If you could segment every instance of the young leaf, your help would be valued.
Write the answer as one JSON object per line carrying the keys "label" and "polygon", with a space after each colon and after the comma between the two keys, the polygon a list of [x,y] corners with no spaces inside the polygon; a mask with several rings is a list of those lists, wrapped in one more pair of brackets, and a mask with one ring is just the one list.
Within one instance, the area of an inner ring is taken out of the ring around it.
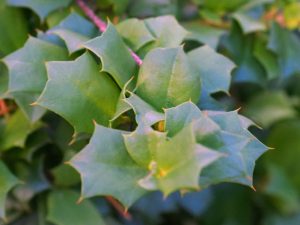
{"label": "young leaf", "polygon": [[168,140],[166,139],[158,144],[157,148],[153,149],[153,158],[150,167],[151,171],[149,175],[140,181],[139,184],[146,189],[153,190],[157,189],[161,190],[164,194],[166,196],[175,191],[185,189],[192,189],[197,190],[199,187],[199,175],[202,169],[216,160],[222,155],[217,152],[213,151],[199,144],[196,144],[196,140],[194,135],[192,123],[184,128],[172,138]]}
{"label": "young leaf", "polygon": [[105,224],[95,206],[89,201],[85,201],[79,204],[75,203],[78,199],[78,194],[71,190],[55,190],[49,193],[48,200],[48,211],[47,220],[53,224],[62,225],[103,225]]}
{"label": "young leaf", "polygon": [[196,103],[199,99],[201,83],[199,75],[192,64],[189,61],[187,56],[181,47],[177,48],[154,49],[147,54],[140,69],[137,84],[137,94],[143,99],[159,110],[177,105],[186,101],[191,100]]}
{"label": "young leaf", "polygon": [[12,189],[18,182],[17,178],[13,175],[10,172],[6,167],[2,161],[0,161],[0,201],[0,219],[5,217],[5,204],[6,196],[10,189]]}
{"label": "young leaf", "polygon": [[202,116],[202,114],[198,107],[194,104],[190,102],[186,102],[176,107],[170,108],[165,110],[165,130],[170,138],[171,137],[172,137],[180,131],[186,126],[187,126],[194,121],[200,119]]}
{"label": "young leaf", "polygon": [[111,195],[117,199],[127,208],[131,205],[147,192],[138,186],[138,180],[146,175],[146,170],[138,166],[131,158],[128,154],[123,140],[122,131],[106,128],[100,125],[96,125],[95,131],[88,145],[71,160],[70,164],[80,173],[82,181],[82,198],[86,198],[98,195]]}
{"label": "young leaf", "polygon": [[102,69],[101,71],[109,73],[114,79],[121,88],[126,84],[126,83],[135,73],[136,64],[131,55],[129,50],[118,33],[115,27],[110,23],[109,23],[107,28],[105,32],[99,37],[93,39],[85,43],[83,46],[91,51],[97,55],[101,59],[102,65]]}
{"label": "young leaf", "polygon": [[157,149],[159,144],[166,139],[166,133],[159,132],[154,130],[150,127],[144,124],[140,124],[135,131],[129,134],[124,134],[124,141],[128,152],[132,159],[139,165],[144,168],[148,169],[154,154],[155,149]]}
{"label": "young leaf", "polygon": [[67,53],[64,49],[60,47],[33,37],[29,37],[23,48],[22,48],[7,56],[3,60],[9,70],[9,94],[12,95],[17,103],[31,121],[36,121],[42,116],[45,110],[39,107],[34,107],[30,106],[38,97],[41,93],[47,81],[47,76],[45,64],[46,61],[57,60],[65,60],[67,57]]}
{"label": "young leaf", "polygon": [[46,108],[64,117],[75,129],[75,134],[84,133],[92,133],[93,129],[93,120],[94,120],[101,124],[108,125],[109,121],[114,114],[120,91],[111,78],[105,73],[99,71],[99,67],[90,53],[87,52],[74,61],[68,62],[51,62],[47,64],[47,70],[49,79],[43,92],[37,101],[36,104]]}

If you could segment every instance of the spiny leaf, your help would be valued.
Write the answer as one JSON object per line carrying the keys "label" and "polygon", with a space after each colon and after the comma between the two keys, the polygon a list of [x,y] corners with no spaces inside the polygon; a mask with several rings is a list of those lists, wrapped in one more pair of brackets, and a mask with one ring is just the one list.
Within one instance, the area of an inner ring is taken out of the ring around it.
{"label": "spiny leaf", "polygon": [[10,189],[14,187],[18,182],[17,178],[13,175],[10,172],[6,167],[2,161],[0,161],[0,201],[0,219],[5,217],[5,204],[6,196]]}
{"label": "spiny leaf", "polygon": [[146,175],[146,170],[138,166],[131,158],[127,152],[122,135],[122,131],[106,128],[100,125],[96,125],[95,131],[89,144],[71,160],[70,164],[80,173],[82,181],[82,198],[86,198],[98,195],[111,195],[117,199],[127,208],[131,205],[147,192],[138,186],[138,180]]}
{"label": "spiny leaf", "polygon": [[124,99],[125,102],[130,105],[130,107],[134,110],[135,114],[135,117],[138,124],[148,125],[150,126],[164,119],[164,115],[153,108],[153,107],[138,96],[133,93],[130,94],[132,95],[128,98]]}
{"label": "spiny leaf", "polygon": [[268,80],[271,80],[276,78],[279,77],[280,73],[280,69],[277,61],[277,57],[275,53],[274,53],[269,49],[267,47],[267,40],[266,40],[262,38],[256,38],[254,46],[254,55],[264,67],[264,68],[266,71],[267,76]]}
{"label": "spiny leaf", "polygon": [[121,37],[118,33],[114,26],[110,22],[105,32],[99,37],[93,39],[85,43],[84,47],[90,50],[94,53],[101,59],[102,65],[102,70],[110,74],[121,88],[122,88],[129,79],[135,74],[136,64],[131,55],[129,50],[126,46]]}
{"label": "spiny leaf", "polygon": [[172,137],[186,126],[187,126],[194,121],[200,119],[202,116],[202,114],[198,107],[190,102],[186,102],[176,107],[170,108],[165,110],[165,130],[170,138],[171,137]]}
{"label": "spiny leaf", "polygon": [[27,38],[27,22],[25,17],[21,10],[16,8],[8,7],[5,0],[0,0],[0,28],[1,32],[0,39],[0,57],[10,53],[23,45]]}
{"label": "spiny leaf", "polygon": [[57,9],[68,6],[71,2],[71,0],[8,0],[9,5],[22,7],[26,7],[31,9],[36,13],[37,13],[41,20],[44,20],[47,15],[51,12]]}
{"label": "spiny leaf", "polygon": [[55,190],[49,193],[48,200],[48,211],[47,220],[53,224],[62,225],[103,225],[105,224],[96,208],[91,202],[87,201],[81,202],[83,203],[77,204],[76,202],[78,198],[78,194],[71,190]]}
{"label": "spiny leaf", "polygon": [[154,49],[147,54],[140,69],[137,84],[137,94],[143,99],[155,107],[156,109],[161,110],[164,108],[175,106],[186,101],[191,100],[194,102],[198,101],[200,93],[200,85],[201,87],[200,77],[193,65],[189,62],[188,58],[181,47],[175,48]]}
{"label": "spiny leaf", "polygon": [[267,92],[261,93],[250,100],[248,104],[243,108],[243,113],[254,121],[258,124],[266,128],[279,121],[288,118],[292,118],[296,116],[296,112],[293,107],[293,105],[291,101],[285,93],[277,91],[279,92]]}
{"label": "spiny leaf", "polygon": [[200,171],[206,166],[210,164],[222,155],[217,152],[215,152],[201,145],[197,144],[193,132],[193,128],[191,125],[184,128],[172,138],[168,140],[165,140],[159,143],[157,148],[152,151],[153,158],[150,166],[151,172],[146,178],[140,180],[139,184],[146,189],[153,190],[157,189],[161,190],[164,194],[166,196],[177,190],[188,189],[192,189],[196,190],[200,187],[198,182]]}
{"label": "spiny leaf", "polygon": [[74,126],[76,135],[82,132],[91,133],[93,130],[93,120],[101,124],[108,125],[109,121],[114,114],[120,91],[110,77],[105,72],[99,72],[99,67],[90,53],[87,52],[74,61],[68,62],[51,62],[47,64],[47,70],[49,79],[43,92],[37,101],[36,104],[46,108],[64,117],[70,124]]}
{"label": "spiny leaf", "polygon": [[200,101],[200,106],[206,109],[213,109],[218,108],[218,103],[211,96],[211,94],[221,91],[228,93],[231,79],[231,72],[235,66],[233,62],[227,58],[220,54],[219,54],[209,47],[208,46],[204,46],[191,51],[188,54],[189,59],[192,63],[197,69],[198,73],[200,74],[202,85],[202,91]]}
{"label": "spiny leaf", "polygon": [[235,14],[234,12],[233,18],[238,22],[242,29],[244,34],[246,34],[259,31],[264,31],[266,28],[265,24],[263,22],[253,18],[249,15],[248,15],[244,12],[236,12]]}
{"label": "spiny leaf", "polygon": [[3,60],[9,70],[9,94],[12,95],[17,103],[31,121],[36,121],[42,116],[45,110],[39,107],[34,107],[30,106],[38,97],[41,93],[47,81],[47,76],[45,64],[46,61],[57,60],[63,60],[67,58],[67,54],[65,50],[60,47],[33,37],[29,37],[23,48],[22,48],[7,56]]}
{"label": "spiny leaf", "polygon": [[187,33],[187,31],[178,23],[176,19],[172,16],[166,15],[168,16],[162,16],[153,18],[149,18],[145,20],[144,21],[146,25],[146,26],[150,32],[155,38],[156,40],[153,44],[152,48],[163,47],[176,47],[181,44],[183,40]]}
{"label": "spiny leaf", "polygon": [[[244,184],[252,187],[253,183],[253,179],[252,179],[255,163],[255,162],[268,148],[253,136],[247,129],[241,121],[237,112],[216,112],[210,111],[208,115],[207,119],[216,124],[216,129],[212,131],[210,135],[200,139],[199,142],[204,144],[206,146],[219,151],[227,155],[227,157],[223,157],[204,169],[200,179],[200,186],[204,187],[221,182],[231,182]],[[199,137],[203,136],[201,130],[197,130]]]}
{"label": "spiny leaf", "polygon": [[185,40],[191,40],[196,41],[209,46],[214,49],[216,49],[218,45],[221,38],[221,36],[225,34],[225,30],[219,28],[215,28],[210,26],[206,26],[201,24],[197,21],[198,22],[187,22],[182,24],[184,27],[188,32],[185,38]]}
{"label": "spiny leaf", "polygon": [[154,41],[155,39],[154,37],[148,29],[145,24],[144,21],[136,19],[137,18],[134,18],[123,21],[116,26],[116,28],[120,34],[124,39],[128,45],[133,51],[137,51],[138,50],[145,45],[149,43]]}
{"label": "spiny leaf", "polygon": [[82,44],[94,37],[97,36],[98,32],[95,26],[91,23],[76,13],[72,13],[66,18],[62,21],[56,26],[49,30],[48,33],[53,33],[57,35],[64,40],[69,51],[69,53],[72,53],[83,48]]}
{"label": "spiny leaf", "polygon": [[135,131],[129,134],[124,134],[124,139],[127,150],[132,159],[139,165],[144,168],[148,169],[154,154],[155,154],[155,149],[157,149],[159,144],[166,139],[166,133],[159,132],[154,130],[150,127],[144,124],[140,124]]}
{"label": "spiny leaf", "polygon": [[266,75],[264,70],[262,66],[256,58],[254,57],[253,52],[255,38],[255,34],[249,34],[246,36],[243,35],[242,31],[236,22],[234,22],[231,29],[230,33],[224,40],[224,44],[226,48],[229,52],[233,60],[238,66],[233,75],[233,81],[240,83],[254,83],[259,85],[264,86],[266,82]]}

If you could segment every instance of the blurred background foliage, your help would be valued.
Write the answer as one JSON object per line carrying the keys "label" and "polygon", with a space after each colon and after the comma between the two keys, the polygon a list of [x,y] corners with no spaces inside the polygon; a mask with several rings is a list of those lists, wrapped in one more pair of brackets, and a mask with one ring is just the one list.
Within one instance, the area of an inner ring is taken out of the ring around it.
{"label": "blurred background foliage", "polygon": [[[101,212],[108,224],[149,225],[192,225],[196,224],[215,225],[295,225],[300,223],[300,83],[300,2],[296,0],[94,0],[89,3],[101,18],[108,17],[114,24],[131,17],[144,18],[168,14],[173,14],[190,33],[184,45],[185,50],[206,44],[233,60],[237,66],[232,75],[230,97],[220,92],[212,96],[220,103],[202,107],[206,108],[231,110],[240,108],[240,112],[255,121],[262,129],[253,127],[251,131],[262,141],[273,149],[258,160],[254,179],[256,191],[240,185],[230,184],[217,185],[197,193],[191,193],[181,197],[178,192],[163,200],[161,193],[155,192],[139,200],[130,211],[132,217],[130,221],[120,214],[103,198],[96,198],[91,201]],[[46,225],[60,214],[68,215],[64,208],[58,209],[52,205],[68,204],[76,198],[73,192],[63,195],[58,191],[48,195],[50,189],[80,187],[78,174],[64,163],[86,144],[85,139],[69,146],[73,130],[64,120],[48,112],[41,122],[31,125],[6,94],[7,82],[7,68],[0,63],[0,97],[7,99],[8,110],[15,113],[7,119],[2,106],[0,122],[0,156],[12,172],[25,182],[12,190],[7,201],[8,222],[12,225]],[[46,7],[49,1],[0,0],[0,57],[3,57],[22,46],[30,34],[36,36],[39,32],[55,26],[73,10],[81,13],[76,4],[69,1],[63,1],[53,8]],[[79,212],[88,211],[90,220],[98,216],[88,209],[89,202]],[[13,6],[27,6],[19,9]],[[89,224],[78,221],[76,224]]]}

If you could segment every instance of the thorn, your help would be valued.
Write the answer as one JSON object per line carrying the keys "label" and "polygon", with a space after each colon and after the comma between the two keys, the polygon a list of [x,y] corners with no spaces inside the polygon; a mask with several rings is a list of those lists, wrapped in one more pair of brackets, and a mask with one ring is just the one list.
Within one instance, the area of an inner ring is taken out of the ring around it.
{"label": "thorn", "polygon": [[36,102],[34,102],[28,105],[33,106],[37,106],[38,104],[37,100]]}
{"label": "thorn", "polygon": [[77,200],[76,204],[80,204],[84,199],[85,198],[81,195],[79,199]]}
{"label": "thorn", "polygon": [[67,165],[71,166],[72,165],[70,161],[63,162],[65,163],[63,164]]}

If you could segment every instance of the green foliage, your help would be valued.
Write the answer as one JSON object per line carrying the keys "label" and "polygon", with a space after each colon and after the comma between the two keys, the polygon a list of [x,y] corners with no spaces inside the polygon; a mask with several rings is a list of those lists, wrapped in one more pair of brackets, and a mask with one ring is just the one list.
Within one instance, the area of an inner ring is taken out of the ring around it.
{"label": "green foliage", "polygon": [[[213,1],[209,0],[178,1],[174,0],[79,1],[63,0],[0,0],[0,130],[0,221],[10,225],[43,225],[164,224],[205,224],[289,224],[299,220],[300,210],[298,164],[299,156],[299,95],[300,75],[299,59],[300,45],[298,17],[295,12],[298,7],[297,2],[258,0]],[[123,210],[132,212],[133,220],[124,222],[128,216],[115,216],[113,212]],[[99,19],[108,17],[104,33],[99,31]],[[263,155],[257,168],[255,181],[253,177],[256,162]],[[264,143],[277,149],[264,154],[268,149]],[[158,215],[163,213],[165,218],[159,222]],[[243,185],[237,186],[219,183],[237,183]],[[260,132],[253,122],[264,128]],[[177,193],[188,196],[180,198]],[[186,220],[185,215],[194,215]],[[258,189],[254,194],[251,189]]]}

